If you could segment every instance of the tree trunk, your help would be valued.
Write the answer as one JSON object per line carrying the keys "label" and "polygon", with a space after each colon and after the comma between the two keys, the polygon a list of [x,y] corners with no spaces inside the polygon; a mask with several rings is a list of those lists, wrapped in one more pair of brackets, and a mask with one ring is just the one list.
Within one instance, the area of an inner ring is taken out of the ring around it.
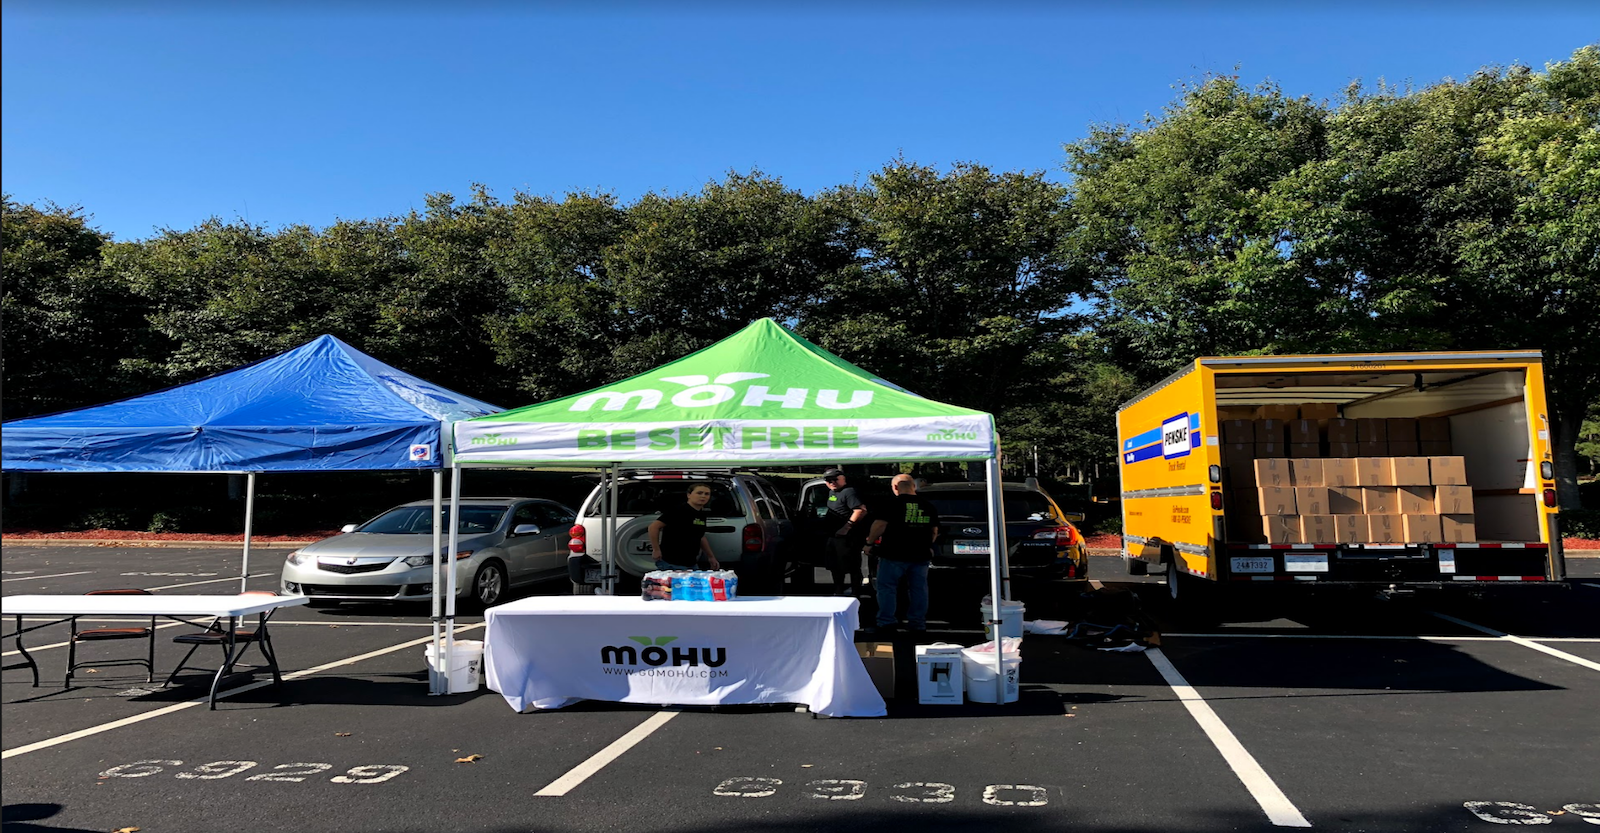
{"label": "tree trunk", "polygon": [[1550,404],[1552,415],[1552,445],[1559,505],[1562,510],[1579,510],[1583,508],[1578,486],[1578,457],[1576,446],[1586,409],[1581,405],[1577,407],[1562,407],[1567,404],[1552,400]]}

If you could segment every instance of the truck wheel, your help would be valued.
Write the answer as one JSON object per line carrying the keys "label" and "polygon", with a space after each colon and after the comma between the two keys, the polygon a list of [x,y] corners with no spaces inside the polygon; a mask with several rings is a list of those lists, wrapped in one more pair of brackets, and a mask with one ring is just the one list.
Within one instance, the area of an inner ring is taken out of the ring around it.
{"label": "truck wheel", "polygon": [[1179,568],[1177,555],[1173,553],[1167,562],[1166,579],[1168,587],[1169,597],[1172,601],[1181,603],[1194,601],[1194,595],[1191,578]]}

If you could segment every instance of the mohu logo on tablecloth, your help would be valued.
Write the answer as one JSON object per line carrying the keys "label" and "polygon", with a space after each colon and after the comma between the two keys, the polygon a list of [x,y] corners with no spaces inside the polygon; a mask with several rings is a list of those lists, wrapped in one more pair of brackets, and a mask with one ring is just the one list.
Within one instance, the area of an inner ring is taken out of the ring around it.
{"label": "mohu logo on tablecloth", "polygon": [[675,636],[634,636],[628,638],[643,647],[637,648],[631,645],[613,645],[600,647],[600,661],[602,665],[636,667],[642,664],[649,668],[669,667],[699,667],[718,668],[726,664],[726,649],[722,647],[665,647],[679,638]]}

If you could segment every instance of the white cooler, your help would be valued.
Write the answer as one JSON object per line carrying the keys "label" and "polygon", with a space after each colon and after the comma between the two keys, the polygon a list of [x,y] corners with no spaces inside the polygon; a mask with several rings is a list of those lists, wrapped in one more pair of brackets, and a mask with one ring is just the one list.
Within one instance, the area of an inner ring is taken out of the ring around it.
{"label": "white cooler", "polygon": [[962,704],[964,700],[962,646],[943,643],[937,643],[932,645],[917,645],[915,658],[919,704]]}

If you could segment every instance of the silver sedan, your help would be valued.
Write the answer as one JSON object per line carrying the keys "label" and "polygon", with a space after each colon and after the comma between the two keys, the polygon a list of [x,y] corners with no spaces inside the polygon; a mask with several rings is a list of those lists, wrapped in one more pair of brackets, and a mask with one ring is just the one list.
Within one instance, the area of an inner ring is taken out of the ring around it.
{"label": "silver sedan", "polygon": [[[400,505],[365,523],[346,526],[341,534],[313,543],[288,555],[282,571],[282,592],[310,596],[315,607],[357,600],[423,601],[433,596],[432,501],[426,500]],[[566,576],[567,544],[576,513],[562,504],[535,498],[473,498],[463,498],[458,527],[458,551],[444,559],[457,569],[458,598],[488,606],[504,602],[511,587]]]}

